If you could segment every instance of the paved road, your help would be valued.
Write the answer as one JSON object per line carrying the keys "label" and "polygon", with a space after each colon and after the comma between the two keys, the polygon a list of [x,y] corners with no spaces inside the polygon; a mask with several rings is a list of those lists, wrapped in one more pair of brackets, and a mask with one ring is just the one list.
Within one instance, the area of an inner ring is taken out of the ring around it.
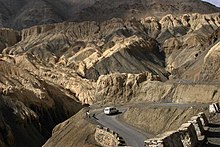
{"label": "paved road", "polygon": [[[117,119],[118,115],[112,115],[110,116],[106,115],[101,111],[99,111],[96,116],[98,122],[104,126],[110,128],[112,130],[113,130],[119,134],[124,139],[128,146],[137,147],[143,147],[144,145],[144,140],[145,140],[150,137],[151,137],[151,135],[144,133],[140,131],[133,127],[121,122]],[[123,112],[127,109],[121,109],[118,111]]]}
{"label": "paved road", "polygon": [[[144,145],[144,140],[146,140],[148,138],[154,137],[150,134],[149,134],[142,132],[136,128],[133,127],[120,121],[117,117],[122,114],[109,116],[104,114],[102,109],[100,109],[94,113],[96,113],[96,115],[97,121],[104,126],[107,127],[116,132],[122,137],[123,137],[128,146],[137,147],[143,147]],[[150,103],[146,104],[136,104],[133,106],[142,107],[147,107],[145,106],[151,107],[149,106],[158,107],[176,107],[180,108],[193,107],[203,107],[203,108],[208,106],[208,104],[184,104],[166,103]],[[127,109],[125,105],[124,107],[120,107],[119,111],[123,113]],[[129,107],[128,105],[127,107]]]}

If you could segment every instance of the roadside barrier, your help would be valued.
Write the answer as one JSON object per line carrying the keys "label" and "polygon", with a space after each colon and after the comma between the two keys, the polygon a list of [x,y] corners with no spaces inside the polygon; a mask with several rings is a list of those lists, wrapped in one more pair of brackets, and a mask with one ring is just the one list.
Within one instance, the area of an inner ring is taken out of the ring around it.
{"label": "roadside barrier", "polygon": [[126,144],[124,140],[120,135],[119,137],[119,134],[113,131],[106,127],[104,127],[97,125],[95,135],[95,139],[101,146],[106,147],[111,147],[126,146]]}
{"label": "roadside barrier", "polygon": [[200,112],[195,116],[192,117],[188,122],[181,125],[176,131],[172,131],[166,132],[162,134],[158,135],[154,138],[149,139],[145,140],[145,146],[148,147],[190,147],[194,147],[198,146],[204,142],[206,138],[206,132],[208,129],[208,120],[204,112]]}
{"label": "roadside barrier", "polygon": [[220,108],[219,103],[213,103],[209,105],[209,113],[219,113],[220,112]]}
{"label": "roadside barrier", "polygon": [[184,147],[193,147],[197,145],[198,143],[198,139],[195,128],[194,127],[192,123],[185,123],[183,124],[182,124],[178,130],[180,133],[182,143]]}

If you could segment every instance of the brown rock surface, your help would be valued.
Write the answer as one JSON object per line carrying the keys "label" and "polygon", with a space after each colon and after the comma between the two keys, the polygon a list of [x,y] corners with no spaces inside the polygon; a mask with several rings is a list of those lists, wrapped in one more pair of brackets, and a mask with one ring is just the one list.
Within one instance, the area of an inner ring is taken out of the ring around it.
{"label": "brown rock surface", "polygon": [[219,86],[217,85],[198,84],[186,83],[165,83],[152,81],[150,82],[143,82],[139,87],[135,93],[131,101],[132,102],[138,102],[142,101],[153,102],[165,102],[184,103],[210,103],[214,101],[219,101]]}

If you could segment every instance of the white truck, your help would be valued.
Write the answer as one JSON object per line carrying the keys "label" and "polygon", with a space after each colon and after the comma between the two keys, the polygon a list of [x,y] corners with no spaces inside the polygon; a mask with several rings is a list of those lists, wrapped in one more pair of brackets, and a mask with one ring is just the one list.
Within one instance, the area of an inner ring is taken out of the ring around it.
{"label": "white truck", "polygon": [[119,110],[118,110],[114,107],[108,107],[104,108],[104,114],[109,115],[111,114],[115,114],[119,112]]}

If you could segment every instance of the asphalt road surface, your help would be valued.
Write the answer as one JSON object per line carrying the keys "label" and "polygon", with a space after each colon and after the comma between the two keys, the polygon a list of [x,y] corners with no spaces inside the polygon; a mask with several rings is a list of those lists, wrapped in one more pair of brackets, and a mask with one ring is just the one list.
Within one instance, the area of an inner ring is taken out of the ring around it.
{"label": "asphalt road surface", "polygon": [[[137,147],[143,147],[144,145],[144,140],[146,140],[147,138],[151,138],[154,136],[150,134],[148,134],[136,128],[125,123],[120,121],[118,118],[119,115],[121,115],[122,114],[115,115],[106,115],[103,113],[103,109],[98,109],[100,110],[96,111],[96,117],[98,122],[104,126],[107,127],[116,132],[124,139],[128,146]],[[141,107],[146,107],[146,105],[150,106],[159,107],[176,107],[180,108],[193,107],[202,107],[204,108],[208,106],[208,104],[184,104],[166,103],[149,103],[147,104],[137,104],[134,106]],[[127,108],[125,107],[118,107],[119,111],[122,113],[124,113],[125,112]]]}
{"label": "asphalt road surface", "polygon": [[[137,129],[124,123],[119,121],[117,118],[120,114],[116,115],[106,115],[102,112],[104,111],[99,111],[96,115],[97,121],[104,126],[109,128],[112,130],[113,130],[119,134],[124,139],[128,146],[137,147],[143,147],[144,145],[144,140],[152,136],[149,134],[144,133]],[[123,113],[126,109],[120,109],[119,111]]]}

